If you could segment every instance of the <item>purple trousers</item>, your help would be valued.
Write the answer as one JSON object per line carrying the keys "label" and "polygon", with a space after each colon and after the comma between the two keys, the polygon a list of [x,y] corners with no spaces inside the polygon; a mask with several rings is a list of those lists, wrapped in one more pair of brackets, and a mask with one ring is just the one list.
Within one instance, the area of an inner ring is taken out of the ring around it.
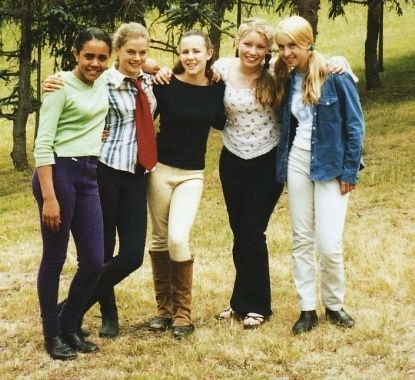
{"label": "purple trousers", "polygon": [[[53,166],[53,183],[61,214],[61,224],[58,232],[53,232],[41,223],[41,231],[43,243],[43,252],[38,275],[37,286],[44,337],[52,337],[60,335],[63,331],[71,333],[75,332],[84,308],[92,293],[98,280],[104,257],[103,230],[102,214],[96,176],[96,170],[97,162],[96,158],[86,157],[67,158],[63,157],[55,157],[56,162]],[[66,302],[59,315],[57,307],[60,275],[66,259],[70,231],[76,246],[78,267],[70,286]],[[36,170],[32,179],[33,193],[38,204],[40,216],[42,214],[43,198]]]}

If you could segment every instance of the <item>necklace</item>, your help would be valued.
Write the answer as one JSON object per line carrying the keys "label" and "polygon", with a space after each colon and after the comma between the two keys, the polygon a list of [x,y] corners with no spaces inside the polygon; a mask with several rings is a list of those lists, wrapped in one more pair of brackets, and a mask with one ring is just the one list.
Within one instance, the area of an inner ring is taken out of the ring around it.
{"label": "necklace", "polygon": [[240,62],[239,61],[239,65],[235,68],[235,79],[240,83],[244,83],[244,85],[249,87],[252,88],[256,80],[260,75],[262,68],[263,67],[248,69],[243,69]]}
{"label": "necklace", "polygon": [[248,75],[243,73],[238,70],[237,70],[234,77],[235,81],[239,86],[237,87],[250,88],[254,88],[256,79],[258,78],[258,76],[255,72],[255,74]]}

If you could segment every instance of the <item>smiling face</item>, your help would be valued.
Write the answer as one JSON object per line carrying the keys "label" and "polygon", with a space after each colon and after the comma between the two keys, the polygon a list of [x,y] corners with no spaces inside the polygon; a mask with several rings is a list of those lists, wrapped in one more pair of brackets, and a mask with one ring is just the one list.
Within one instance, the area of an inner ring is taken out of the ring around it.
{"label": "smiling face", "polygon": [[279,57],[290,67],[294,68],[300,72],[306,72],[308,69],[308,63],[310,54],[309,47],[302,47],[298,45],[287,35],[283,33],[279,33],[276,39],[277,44],[279,52]]}
{"label": "smiling face", "polygon": [[266,54],[268,53],[268,42],[265,36],[260,33],[256,31],[252,30],[247,32],[240,38],[236,44],[237,50],[238,48],[239,58],[242,66],[249,68],[256,68],[261,66]]}
{"label": "smiling face", "polygon": [[108,68],[108,62],[110,55],[110,49],[107,43],[101,40],[92,39],[85,42],[79,52],[75,51],[74,53],[77,63],[74,73],[76,77],[91,86],[97,78]]}
{"label": "smiling face", "polygon": [[211,59],[213,54],[213,49],[207,49],[205,41],[203,37],[198,35],[190,35],[182,38],[180,43],[179,50],[179,59],[184,69],[185,74],[192,77],[205,77],[205,72],[207,61]]}
{"label": "smiling face", "polygon": [[128,38],[124,44],[119,48],[114,49],[118,59],[118,70],[123,74],[130,77],[135,78],[137,77],[142,67],[146,60],[149,46],[149,40],[143,37],[135,37],[131,38]]}

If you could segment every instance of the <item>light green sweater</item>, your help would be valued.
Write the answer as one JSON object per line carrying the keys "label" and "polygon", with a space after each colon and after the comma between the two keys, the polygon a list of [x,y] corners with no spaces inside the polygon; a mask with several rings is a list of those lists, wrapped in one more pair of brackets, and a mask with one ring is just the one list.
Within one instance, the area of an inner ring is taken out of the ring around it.
{"label": "light green sweater", "polygon": [[101,145],[102,134],[108,109],[108,94],[105,76],[102,76],[96,80],[92,88],[74,76],[73,72],[61,72],[60,74],[65,83],[61,89],[54,92],[45,94],[40,112],[40,120],[38,134],[36,139],[34,152],[36,167],[55,164],[54,152],[60,157],[99,156]]}

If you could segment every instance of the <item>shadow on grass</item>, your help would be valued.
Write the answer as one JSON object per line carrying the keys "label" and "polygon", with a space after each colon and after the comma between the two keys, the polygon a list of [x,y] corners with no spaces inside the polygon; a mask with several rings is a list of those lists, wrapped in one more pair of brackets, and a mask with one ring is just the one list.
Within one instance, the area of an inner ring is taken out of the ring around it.
{"label": "shadow on grass", "polygon": [[4,197],[13,194],[31,192],[31,182],[32,170],[28,170],[21,172],[8,168],[10,169],[0,169],[0,197]]}
{"label": "shadow on grass", "polygon": [[364,107],[366,103],[395,103],[411,101],[415,101],[415,52],[410,52],[396,59],[386,59],[384,62],[384,72],[380,73],[381,83],[381,88],[375,90],[367,91],[365,89],[365,79],[364,72],[359,73],[359,78],[361,78],[359,84],[361,99]]}

